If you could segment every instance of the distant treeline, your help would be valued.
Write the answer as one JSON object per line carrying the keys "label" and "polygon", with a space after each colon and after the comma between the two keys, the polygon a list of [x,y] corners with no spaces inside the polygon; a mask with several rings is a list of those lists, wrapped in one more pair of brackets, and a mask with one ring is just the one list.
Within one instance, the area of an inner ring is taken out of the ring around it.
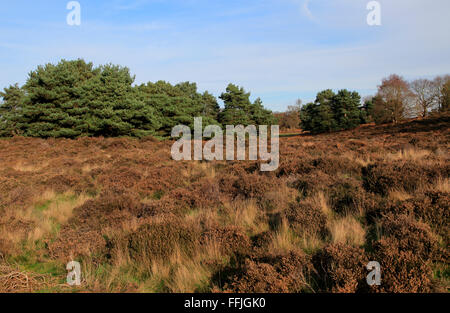
{"label": "distant treeline", "polygon": [[127,136],[143,137],[149,135],[165,137],[169,136],[173,127],[182,124],[193,128],[194,117],[202,117],[204,125],[268,125],[279,124],[281,128],[301,129],[315,133],[327,132],[351,129],[368,122],[385,123],[395,123],[406,118],[419,116],[424,117],[433,112],[448,111],[450,106],[450,75],[437,77],[433,80],[421,79],[408,82],[398,75],[392,75],[382,80],[376,95],[362,100],[358,92],[342,89],[336,93],[330,89],[319,92],[314,102],[303,105],[299,99],[296,106],[290,106],[287,112],[274,114],[263,106],[261,99],[250,102],[250,94],[241,87],[230,84],[219,97],[224,103],[224,108],[220,107],[215,96],[207,92],[199,93],[195,83],[186,82],[173,85],[164,81],[133,86],[134,79],[128,68],[110,64],[97,67],[80,59],[72,61],[63,60],[56,64],[47,64],[39,67],[30,73],[26,82],[22,87],[17,84],[4,89],[0,94],[2,98],[0,105],[0,137],[19,135],[33,137],[58,137],[75,138],[83,136],[102,136],[106,137]]}
{"label": "distant treeline", "polygon": [[409,82],[395,74],[383,79],[375,96],[367,97],[361,102],[361,96],[356,91],[340,90],[336,93],[329,89],[318,93],[314,102],[302,105],[301,100],[297,100],[297,105],[288,107],[288,111],[283,113],[276,113],[281,128],[290,129],[300,128],[315,133],[327,132],[351,129],[361,124],[372,122],[379,124],[386,123],[396,123],[406,118],[425,117],[435,112],[447,112],[450,107],[450,75],[436,77],[432,80],[424,79],[419,79]]}
{"label": "distant treeline", "polygon": [[19,135],[33,137],[59,137],[74,138],[84,136],[102,136],[106,137],[125,136],[141,137],[150,135],[169,136],[173,127],[180,124],[187,125],[193,128],[193,118],[202,116],[204,125],[216,124],[221,125],[273,125],[276,121],[272,112],[264,108],[261,99],[250,102],[250,94],[241,87],[230,84],[220,98],[224,103],[224,109],[220,108],[217,99],[209,92],[199,93],[195,83],[185,82],[174,85],[163,81],[138,85],[133,85],[134,79],[128,68],[110,64],[97,67],[80,59],[72,61],[61,60],[58,64],[47,64],[39,67],[30,73],[26,82],[22,87],[17,84],[4,89],[0,94],[3,100],[0,106],[0,137]]}

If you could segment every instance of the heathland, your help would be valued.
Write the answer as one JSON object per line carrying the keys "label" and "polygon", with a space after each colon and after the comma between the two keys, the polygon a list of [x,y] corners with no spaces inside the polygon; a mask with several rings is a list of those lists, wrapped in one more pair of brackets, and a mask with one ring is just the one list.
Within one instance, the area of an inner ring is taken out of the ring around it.
{"label": "heathland", "polygon": [[[0,291],[64,292],[68,291],[135,292],[418,292],[448,291],[449,275],[450,121],[448,113],[437,116],[383,125],[362,125],[352,130],[316,135],[306,133],[280,138],[280,166],[275,172],[261,172],[256,161],[173,161],[170,154],[172,141],[152,138],[86,138],[70,139],[10,137],[0,140]],[[66,286],[66,263],[72,260],[81,262],[82,284],[78,287]],[[366,282],[368,261],[377,261],[381,264],[382,285],[369,287]]]}

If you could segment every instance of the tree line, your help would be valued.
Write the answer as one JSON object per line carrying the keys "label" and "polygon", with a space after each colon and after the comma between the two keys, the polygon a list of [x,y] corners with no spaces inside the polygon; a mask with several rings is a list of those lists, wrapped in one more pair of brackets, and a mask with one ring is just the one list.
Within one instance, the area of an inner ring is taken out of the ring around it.
{"label": "tree line", "polygon": [[169,136],[173,127],[180,124],[187,125],[193,128],[194,117],[202,117],[205,125],[273,125],[276,121],[271,111],[266,109],[259,98],[251,102],[249,93],[242,87],[230,84],[219,98],[224,101],[224,108],[219,107],[217,98],[208,92],[200,93],[195,83],[185,82],[174,85],[164,81],[152,82],[139,85],[133,85],[135,78],[126,67],[109,64],[96,67],[92,64],[80,59],[70,61],[62,60],[56,64],[48,64],[40,66],[29,74],[23,87],[17,84],[7,87],[0,94],[2,101],[0,105],[0,137],[17,135],[42,138],[55,137],[75,138],[83,136],[102,136],[106,137],[125,136],[145,137],[149,135],[165,137]]}
{"label": "tree line", "polygon": [[297,101],[297,105],[288,107],[288,111],[283,113],[275,113],[282,128],[293,129],[299,128],[314,133],[320,133],[351,129],[365,123],[374,122],[378,124],[387,123],[396,123],[407,118],[425,117],[436,112],[448,112],[450,108],[450,75],[440,76],[433,79],[419,79],[408,82],[401,76],[394,74],[382,80],[375,96],[366,97],[362,102],[361,96],[355,91],[350,91],[346,89],[340,90],[336,93],[330,89],[325,90],[318,93],[314,102],[302,105],[301,99]]}
{"label": "tree line", "polygon": [[106,137],[125,136],[143,137],[150,135],[164,137],[170,136],[173,127],[182,124],[193,128],[194,117],[202,117],[204,125],[270,125],[279,124],[281,128],[301,129],[315,133],[328,132],[351,129],[365,123],[396,123],[406,118],[426,116],[434,112],[447,112],[450,107],[450,75],[440,76],[433,79],[418,79],[410,82],[395,74],[383,79],[376,95],[362,99],[358,92],[345,89],[335,92],[330,89],[319,92],[314,102],[303,105],[300,99],[296,105],[288,107],[287,112],[274,114],[263,106],[261,99],[250,102],[250,94],[242,87],[230,84],[219,97],[225,105],[221,108],[216,97],[207,91],[200,93],[195,83],[185,82],[174,85],[164,81],[134,85],[134,78],[127,67],[111,64],[96,66],[79,59],[40,66],[29,74],[23,87],[16,84],[5,88],[0,94],[0,137],[17,135],[42,138],[55,137],[77,138],[83,136],[102,136]]}

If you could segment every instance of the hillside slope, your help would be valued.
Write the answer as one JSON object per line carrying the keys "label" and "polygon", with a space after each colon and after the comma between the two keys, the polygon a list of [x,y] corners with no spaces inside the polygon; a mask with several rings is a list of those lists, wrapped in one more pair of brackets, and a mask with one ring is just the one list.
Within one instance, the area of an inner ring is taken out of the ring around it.
{"label": "hillside slope", "polygon": [[[352,131],[313,136],[303,135],[281,139],[279,170],[263,174],[255,162],[175,162],[170,157],[171,142],[159,142],[150,138],[140,140],[120,138],[86,138],[75,140],[14,138],[0,140],[0,292],[33,291],[64,292],[72,289],[64,285],[66,275],[65,264],[72,259],[81,261],[83,280],[79,291],[203,292],[427,292],[448,290],[450,174],[450,121],[448,117],[412,121],[397,125],[364,126]],[[368,261],[377,261],[381,264],[382,286],[369,287],[366,282]]]}

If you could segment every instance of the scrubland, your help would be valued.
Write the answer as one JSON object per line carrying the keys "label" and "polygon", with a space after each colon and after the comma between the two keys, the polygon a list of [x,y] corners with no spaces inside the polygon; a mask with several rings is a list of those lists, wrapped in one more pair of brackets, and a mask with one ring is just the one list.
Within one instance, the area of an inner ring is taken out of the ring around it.
{"label": "scrubland", "polygon": [[[305,134],[280,139],[280,165],[277,171],[262,173],[254,161],[216,162],[173,162],[170,153],[171,141],[159,141],[153,138],[135,139],[122,138],[36,139],[18,137],[0,140],[0,292],[335,292],[448,292],[449,282],[450,126],[449,117],[444,116],[392,125],[366,125],[350,131],[312,136]],[[72,260],[80,261],[82,268],[82,284],[78,287],[67,287],[65,265]],[[366,282],[368,261],[377,261],[381,264],[382,282],[380,286],[369,287]]]}

